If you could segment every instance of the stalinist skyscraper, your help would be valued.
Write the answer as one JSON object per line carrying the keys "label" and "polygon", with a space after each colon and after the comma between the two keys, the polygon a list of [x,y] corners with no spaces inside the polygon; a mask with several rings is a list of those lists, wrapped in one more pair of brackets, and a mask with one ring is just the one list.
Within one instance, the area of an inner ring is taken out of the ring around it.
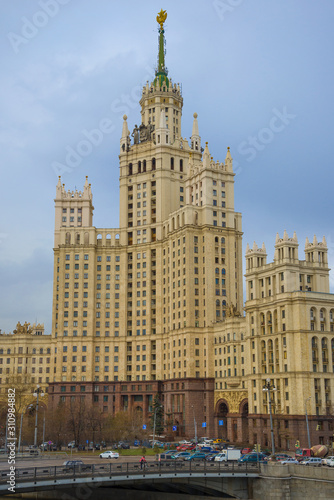
{"label": "stalinist skyscraper", "polygon": [[[254,398],[253,387],[261,388],[266,378],[259,359],[266,348],[252,346],[260,343],[260,325],[257,314],[268,316],[259,305],[264,296],[271,309],[275,300],[285,301],[289,286],[272,290],[268,284],[265,296],[256,284],[256,295],[247,290],[249,318],[244,316],[243,307],[241,214],[235,211],[233,160],[228,146],[224,161],[216,161],[210,154],[208,142],[202,141],[197,113],[193,114],[192,131],[182,131],[183,98],[180,85],[173,82],[166,68],[164,23],[168,14],[163,10],[157,16],[159,37],[157,67],[154,80],[143,87],[138,120],[131,133],[125,114],[121,134],[119,160],[120,217],[119,228],[98,228],[94,226],[92,189],[87,177],[82,192],[66,190],[60,178],[56,188],[55,209],[54,273],[52,344],[55,354],[54,372],[50,386],[50,402],[55,405],[60,400],[79,397],[109,413],[125,410],[141,412],[146,420],[152,411],[152,401],[157,392],[170,421],[177,429],[175,435],[194,436],[194,419],[199,423],[199,435],[224,436],[234,440],[251,442],[255,433],[253,427],[256,418],[268,418],[261,395],[252,420],[252,435],[249,434],[249,397]],[[265,281],[265,249],[248,250],[248,287],[255,286],[259,275]],[[320,244],[323,260],[307,266],[305,281],[313,266],[322,270],[316,272],[325,288],[328,275],[326,256],[327,248],[324,242]],[[280,380],[290,378],[284,363],[276,362],[274,374]],[[299,266],[295,237],[292,242],[294,273]],[[281,320],[271,332],[281,338],[284,334]],[[284,356],[285,349],[277,349],[274,342],[275,359]],[[302,404],[295,407],[295,414],[302,414]],[[279,260],[269,272],[278,273]],[[282,395],[290,384],[282,383]]]}

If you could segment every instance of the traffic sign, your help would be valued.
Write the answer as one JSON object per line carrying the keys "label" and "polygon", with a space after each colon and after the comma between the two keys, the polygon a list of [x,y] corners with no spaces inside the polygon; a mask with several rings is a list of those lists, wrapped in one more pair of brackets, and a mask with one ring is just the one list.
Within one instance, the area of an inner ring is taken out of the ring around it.
{"label": "traffic sign", "polygon": [[223,420],[219,420],[219,426],[223,426]]}
{"label": "traffic sign", "polygon": [[202,424],[202,428],[205,428],[207,426],[206,422],[203,422]]}
{"label": "traffic sign", "polygon": [[147,426],[144,424],[142,428],[144,429],[142,430],[146,430]]}
{"label": "traffic sign", "polygon": [[172,429],[172,431],[177,431],[177,426],[173,426]]}

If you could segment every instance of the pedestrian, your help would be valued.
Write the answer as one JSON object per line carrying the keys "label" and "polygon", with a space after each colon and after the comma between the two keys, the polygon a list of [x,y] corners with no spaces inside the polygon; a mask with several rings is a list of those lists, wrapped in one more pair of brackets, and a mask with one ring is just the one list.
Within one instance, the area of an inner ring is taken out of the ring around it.
{"label": "pedestrian", "polygon": [[140,458],[140,463],[141,469],[145,468],[147,462],[145,458],[145,456],[142,456],[141,460]]}

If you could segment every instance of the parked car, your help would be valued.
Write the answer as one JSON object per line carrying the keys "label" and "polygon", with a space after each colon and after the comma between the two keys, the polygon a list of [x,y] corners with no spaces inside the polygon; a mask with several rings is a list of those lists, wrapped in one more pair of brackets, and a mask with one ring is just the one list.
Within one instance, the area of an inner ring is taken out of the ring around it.
{"label": "parked car", "polygon": [[334,456],[328,456],[324,458],[322,458],[322,465],[329,465],[327,464],[327,460],[329,460],[334,459]]}
{"label": "parked car", "polygon": [[280,461],[285,460],[291,458],[291,456],[287,454],[281,453],[276,453],[278,454],[271,455],[269,456],[269,460],[272,461]]}
{"label": "parked car", "polygon": [[238,460],[238,463],[251,463],[262,462],[266,462],[268,458],[265,454],[261,452],[257,453],[258,452],[253,452],[246,455],[241,456]]}
{"label": "parked car", "polygon": [[286,458],[278,462],[283,465],[290,464],[299,464],[298,460],[292,457],[288,457],[290,458]]}
{"label": "parked car", "polygon": [[171,455],[171,458],[177,460],[183,460],[192,455],[191,454],[190,452],[189,452],[183,451]]}
{"label": "parked car", "polygon": [[241,455],[245,455],[252,452],[252,449],[250,448],[243,448],[241,451]]}
{"label": "parked car", "polygon": [[186,461],[190,461],[205,460],[207,453],[201,452],[195,452],[195,453],[190,455],[189,457],[185,458]]}
{"label": "parked car", "polygon": [[88,464],[83,464],[85,463],[81,460],[68,460],[63,463],[64,471],[64,472],[73,471],[88,471],[92,469],[92,466]]}
{"label": "parked car", "polygon": [[300,462],[299,463],[303,465],[312,466],[321,466],[322,464],[322,459],[319,457],[313,457],[309,458],[305,459],[307,460],[303,460]]}
{"label": "parked car", "polygon": [[334,456],[329,456],[331,457],[327,457],[326,464],[327,466],[334,467]]}
{"label": "parked car", "polygon": [[76,444],[75,441],[72,441],[68,443],[68,448],[75,448]]}
{"label": "parked car", "polygon": [[111,451],[106,451],[101,453],[99,456],[102,460],[104,458],[108,459],[115,458],[113,459],[117,459],[119,458],[119,454],[120,453],[109,450]]}
{"label": "parked car", "polygon": [[173,455],[175,454],[175,450],[171,450],[164,452],[159,455],[159,459],[160,461],[167,460],[171,460]]}
{"label": "parked car", "polygon": [[206,455],[205,460],[210,462],[215,460],[215,456],[216,457],[218,453],[217,451],[214,451],[210,452]]}
{"label": "parked car", "polygon": [[116,446],[116,448],[123,449],[130,449],[130,447],[129,443],[122,441],[120,441]]}
{"label": "parked car", "polygon": [[135,440],[133,444],[135,447],[141,446],[140,445],[140,441],[139,440]]}

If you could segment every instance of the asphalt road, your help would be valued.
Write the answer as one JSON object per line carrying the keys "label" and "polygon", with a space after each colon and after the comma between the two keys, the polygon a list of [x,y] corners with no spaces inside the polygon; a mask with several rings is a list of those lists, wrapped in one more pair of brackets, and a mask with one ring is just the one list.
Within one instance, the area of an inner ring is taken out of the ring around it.
{"label": "asphalt road", "polygon": [[[95,455],[90,457],[86,455],[82,457],[78,452],[72,455],[64,456],[58,458],[40,457],[34,458],[32,459],[16,458],[15,468],[31,467],[54,466],[59,466],[63,464],[66,460],[81,460],[87,464],[92,464],[99,463],[97,464],[108,463],[125,463],[123,462],[139,463],[141,456],[122,456],[117,459],[101,459]],[[0,461],[0,470],[5,470],[9,468],[7,461]],[[149,462],[151,461],[155,461],[155,457],[151,456],[146,456],[146,460]]]}

